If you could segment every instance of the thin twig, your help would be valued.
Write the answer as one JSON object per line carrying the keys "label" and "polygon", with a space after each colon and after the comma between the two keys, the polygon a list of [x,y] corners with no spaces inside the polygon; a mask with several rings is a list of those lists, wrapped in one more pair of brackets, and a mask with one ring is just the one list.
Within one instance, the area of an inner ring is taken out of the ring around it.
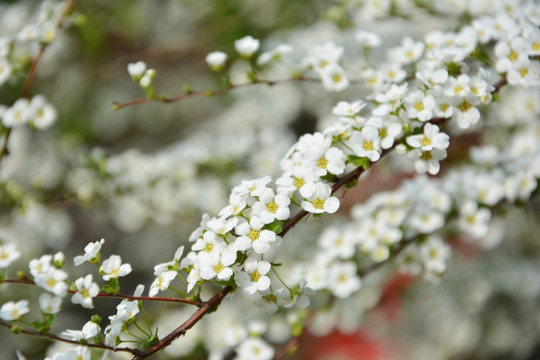
{"label": "thin twig", "polygon": [[111,102],[115,110],[117,110],[129,106],[152,102],[172,103],[177,102],[194,97],[209,97],[227,92],[234,89],[256,85],[267,85],[269,86],[296,81],[301,81],[320,82],[319,79],[301,76],[297,77],[274,80],[265,80],[257,79],[251,82],[236,84],[231,84],[219,89],[211,90],[190,91],[184,94],[172,97],[142,98],[136,99],[123,103],[115,101]]}
{"label": "thin twig", "polygon": [[[112,298],[117,298],[126,299],[132,301],[136,301],[140,300],[145,301],[171,302],[182,303],[191,305],[201,308],[204,304],[204,302],[190,299],[163,297],[136,296],[119,293],[114,294],[110,293],[101,292],[95,297]],[[20,284],[35,285],[34,281],[27,279],[7,279],[2,282],[12,284]],[[77,292],[76,290],[68,290],[69,294],[73,294]]]}
{"label": "thin twig", "polygon": [[[26,335],[49,339],[55,341],[63,342],[78,345],[82,344],[78,341],[67,339],[53,334],[47,333],[42,333],[37,331],[21,329],[17,329],[15,333],[20,333]],[[138,349],[125,347],[114,348],[103,344],[84,344],[84,346],[94,348],[98,348],[106,350],[115,351],[128,352],[136,356],[142,353],[143,351]],[[0,321],[0,326],[10,329],[13,329],[14,325],[6,322]]]}

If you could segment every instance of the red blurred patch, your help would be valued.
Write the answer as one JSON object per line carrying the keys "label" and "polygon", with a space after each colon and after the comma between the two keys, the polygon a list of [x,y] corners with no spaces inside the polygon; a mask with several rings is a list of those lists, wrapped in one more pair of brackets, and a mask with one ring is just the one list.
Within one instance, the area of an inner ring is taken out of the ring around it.
{"label": "red blurred patch", "polygon": [[301,351],[298,355],[297,359],[330,360],[354,360],[358,359],[367,360],[383,360],[388,358],[383,344],[370,338],[361,331],[351,334],[343,334],[337,330],[328,335],[323,337],[309,337],[304,344]]}
{"label": "red blurred patch", "polygon": [[397,273],[388,279],[382,290],[382,296],[374,311],[382,312],[389,322],[397,320],[402,309],[403,298],[403,293],[417,278],[405,273]]}

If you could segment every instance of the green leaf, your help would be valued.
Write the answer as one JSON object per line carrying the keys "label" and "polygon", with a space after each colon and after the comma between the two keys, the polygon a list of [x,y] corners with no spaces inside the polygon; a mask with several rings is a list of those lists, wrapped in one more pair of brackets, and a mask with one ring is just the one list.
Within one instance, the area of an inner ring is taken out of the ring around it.
{"label": "green leaf", "polygon": [[285,221],[279,220],[275,220],[275,221],[271,223],[264,226],[263,229],[269,230],[274,232],[274,233],[278,234],[282,232]]}
{"label": "green leaf", "polygon": [[450,63],[446,63],[446,65],[449,76],[457,76],[461,74],[461,65],[458,64],[453,62],[448,62]]}
{"label": "green leaf", "polygon": [[143,349],[151,348],[153,346],[159,342],[159,339],[156,333],[148,338],[142,345]]}
{"label": "green leaf", "polygon": [[345,188],[347,189],[351,189],[355,187],[358,183],[358,179],[353,179],[351,180],[345,184]]}
{"label": "green leaf", "polygon": [[361,167],[365,169],[366,170],[368,169],[371,162],[370,162],[369,158],[365,157],[361,157],[354,155],[348,155],[348,161],[357,167]]}

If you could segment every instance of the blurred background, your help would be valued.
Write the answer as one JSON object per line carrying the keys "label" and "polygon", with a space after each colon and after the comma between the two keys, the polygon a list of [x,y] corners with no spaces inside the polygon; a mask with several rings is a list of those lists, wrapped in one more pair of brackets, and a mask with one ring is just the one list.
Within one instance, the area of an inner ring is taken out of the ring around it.
{"label": "blurred background", "polygon": [[[80,1],[41,59],[30,94],[44,94],[59,112],[55,126],[45,131],[17,128],[9,138],[9,154],[0,165],[0,238],[15,242],[24,254],[7,272],[13,278],[17,269],[27,270],[28,261],[45,253],[65,252],[70,273],[81,275],[94,270],[89,263],[74,270],[72,256],[82,254],[86,243],[106,238],[102,258],[116,253],[133,266],[133,273],[120,281],[123,293],[132,293],[137,284],[151,284],[154,264],[169,261],[178,247],[185,244],[205,212],[213,216],[228,202],[229,189],[244,179],[279,174],[279,161],[300,135],[324,128],[331,120],[331,110],[338,100],[353,101],[364,98],[370,89],[359,83],[340,93],[328,92],[319,83],[292,81],[273,86],[253,85],[209,98],[199,97],[171,104],[149,103],[114,110],[111,101],[124,102],[145,96],[126,71],[127,63],[143,61],[156,70],[155,92],[169,96],[180,95],[187,84],[194,90],[212,90],[225,86],[224,79],[209,69],[204,58],[215,49],[229,54],[226,70],[234,84],[245,82],[249,64],[234,54],[234,41],[248,34],[262,40],[262,52],[285,42],[295,49],[280,63],[259,72],[262,79],[287,79],[297,69],[301,60],[313,46],[332,41],[346,48],[345,66],[353,79],[365,61],[355,35],[360,29],[380,34],[386,47],[397,45],[405,34],[420,39],[429,29],[454,30],[472,14],[452,9],[452,1],[424,2],[431,6],[417,7],[422,1],[233,0],[213,1],[164,0],[160,1]],[[359,295],[343,301],[331,318],[302,341],[296,358],[303,359],[539,360],[540,319],[539,200],[535,197],[494,224],[494,244],[481,249],[462,238],[453,239],[454,256],[447,275],[438,286],[383,269],[369,277]],[[389,158],[360,181],[362,186],[348,193],[340,213],[300,224],[291,235],[297,244],[284,247],[294,256],[326,225],[348,219],[347,208],[378,191],[392,189],[412,174],[410,167]],[[178,359],[207,358],[204,342],[220,341],[219,325],[234,319],[234,303],[226,302],[220,310],[157,358]],[[34,20],[41,1],[0,1],[0,36],[12,35]],[[20,348],[29,359],[39,359],[60,346],[44,340],[15,336],[3,328],[0,343],[5,359],[15,359],[14,349]],[[53,330],[79,329],[93,313],[115,313],[116,302],[95,299],[96,310],[88,311],[64,301],[63,310]],[[173,305],[147,305],[163,332],[181,323],[193,311]],[[0,103],[9,106],[20,96],[25,78],[24,73],[0,87]],[[475,134],[459,137],[442,167],[463,161],[467,147],[476,143]],[[40,290],[5,284],[0,286],[0,304],[12,298],[37,298]],[[279,344],[288,333],[285,314],[275,321],[273,342]],[[489,12],[489,1],[475,1],[477,13]],[[383,57],[385,52],[374,48],[372,62]],[[244,316],[257,316],[255,308]]]}

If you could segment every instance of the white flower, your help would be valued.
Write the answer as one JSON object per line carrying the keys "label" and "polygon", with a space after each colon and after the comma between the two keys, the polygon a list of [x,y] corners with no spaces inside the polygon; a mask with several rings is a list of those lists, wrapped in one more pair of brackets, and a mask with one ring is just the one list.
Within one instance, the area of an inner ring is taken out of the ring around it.
{"label": "white flower", "polygon": [[32,99],[29,105],[29,111],[31,112],[30,119],[34,126],[39,129],[45,129],[49,127],[56,121],[57,113],[55,108],[49,103],[47,101],[43,95],[35,95]]}
{"label": "white flower", "polygon": [[97,260],[99,260],[99,253],[103,244],[106,240],[102,239],[99,241],[87,244],[84,249],[85,250],[85,254],[80,256],[75,256],[74,259],[74,263],[76,267],[86,261],[91,262]]}
{"label": "white flower", "polygon": [[304,200],[301,204],[302,208],[308,212],[317,214],[326,212],[327,213],[333,213],[337,211],[340,204],[339,200],[335,197],[331,196],[331,190],[330,186],[320,182],[314,183],[314,190],[312,195]]}
{"label": "white flower", "polygon": [[345,262],[343,263],[335,263],[330,267],[329,272],[328,288],[332,293],[335,296],[339,298],[346,298],[361,288],[361,280],[356,274],[357,270],[355,264],[351,262]]}
{"label": "white flower", "polygon": [[234,243],[237,250],[244,251],[252,248],[257,254],[265,254],[270,248],[272,243],[276,242],[276,234],[272,231],[261,228],[265,225],[258,217],[254,216],[250,218],[249,223],[245,221],[238,225],[235,230],[236,234],[239,236]]}
{"label": "white flower", "polygon": [[93,308],[93,298],[97,296],[99,292],[99,287],[93,280],[92,274],[88,274],[83,278],[82,276],[75,281],[75,285],[78,291],[71,297],[71,302],[75,304],[81,304],[82,307],[89,308]]}
{"label": "white flower", "polygon": [[232,194],[234,194],[243,200],[246,200],[248,196],[256,197],[261,195],[267,189],[267,185],[271,180],[271,176],[266,176],[261,178],[250,180],[243,180],[240,185],[237,186],[232,189]]}
{"label": "white flower", "polygon": [[112,255],[107,259],[106,259],[100,267],[99,272],[102,276],[105,281],[116,278],[125,276],[132,272],[132,268],[130,264],[123,264],[120,256],[116,255]]}
{"label": "white flower", "polygon": [[47,293],[42,293],[39,298],[39,302],[40,308],[43,313],[51,314],[55,314],[59,312],[62,301],[62,298],[54,296],[52,296]]}
{"label": "white flower", "polygon": [[156,277],[150,287],[149,294],[150,297],[157,295],[158,291],[163,291],[167,289],[172,281],[178,275],[176,271],[171,270],[169,271],[165,271],[158,273]]}
{"label": "white flower", "polygon": [[270,51],[265,52],[258,57],[257,60],[257,64],[260,66],[264,66],[266,65],[272,61],[278,61],[282,58],[284,54],[289,53],[293,51],[293,47],[289,45],[285,44],[280,44],[274,49]]}
{"label": "white flower", "polygon": [[[220,246],[224,244],[224,240],[220,237],[213,231],[207,231],[200,237],[199,237],[193,245],[192,248],[193,251],[203,251],[209,253],[211,253],[218,250]],[[174,264],[170,263],[164,263],[165,267],[169,266]]]}
{"label": "white flower", "polygon": [[8,80],[12,73],[12,67],[8,61],[6,59],[0,58],[0,86],[2,85]]}
{"label": "white flower", "polygon": [[209,280],[216,278],[219,280],[228,280],[233,274],[233,270],[229,266],[235,262],[236,258],[236,248],[222,246],[219,250],[212,253],[200,252],[197,257],[200,268],[200,277],[205,280]]}
{"label": "white flower", "polygon": [[431,150],[426,150],[414,149],[408,153],[409,159],[414,162],[415,169],[418,173],[423,174],[427,172],[432,175],[437,175],[440,169],[440,164],[439,162],[447,157],[447,151],[435,148]]}
{"label": "white flower", "polygon": [[423,151],[430,151],[436,148],[442,150],[446,149],[449,145],[449,137],[446,133],[441,133],[438,126],[430,123],[426,123],[423,128],[424,132],[423,134],[415,135],[410,136],[406,138],[407,144],[415,148],[418,148]]}
{"label": "white flower", "polygon": [[243,341],[236,349],[237,356],[236,359],[239,360],[271,360],[274,355],[274,349],[263,340],[260,338],[256,338],[250,337]]}
{"label": "white flower", "polygon": [[310,184],[312,184],[320,179],[318,175],[310,168],[300,167],[296,167],[291,171],[286,173],[281,177],[276,180],[277,189],[278,193],[284,194],[290,197],[298,189],[300,193],[303,197],[308,197],[312,194],[309,190],[315,188]]}
{"label": "white flower", "polygon": [[370,126],[375,127],[378,131],[379,136],[382,149],[387,149],[391,148],[393,144],[395,139],[401,134],[402,128],[402,124],[396,121],[392,121],[390,117],[387,116],[383,118],[375,117],[371,118],[367,121],[366,126]]}
{"label": "white flower", "polygon": [[0,318],[4,320],[9,321],[17,320],[22,316],[30,311],[29,304],[28,300],[21,300],[17,302],[10,301],[2,305],[0,309]]}
{"label": "white flower", "polygon": [[430,120],[433,116],[433,111],[435,107],[435,101],[432,95],[428,95],[424,94],[421,90],[416,90],[411,93],[405,98],[405,103],[409,117],[416,118],[421,121],[426,121]]}
{"label": "white flower", "polygon": [[319,176],[323,176],[328,173],[336,175],[339,175],[343,173],[345,169],[345,156],[343,152],[339,149],[335,147],[332,147],[328,149],[320,148],[315,150],[307,154],[308,162],[311,162],[311,167],[315,169],[315,173]]}
{"label": "white flower", "polygon": [[143,76],[145,73],[147,69],[147,67],[146,63],[142,61],[139,61],[135,63],[130,63],[127,65],[127,69],[129,74],[135,81],[139,81]]}
{"label": "white flower", "polygon": [[328,256],[341,258],[342,259],[347,259],[351,257],[354,253],[355,249],[354,243],[352,240],[352,236],[335,227],[331,227],[324,230],[320,236],[318,240],[319,245]]}
{"label": "white flower", "polygon": [[16,101],[12,106],[5,110],[4,114],[2,116],[2,121],[3,125],[9,128],[13,128],[20,127],[26,124],[30,120],[32,113],[30,107],[30,103],[28,99],[21,98]]}
{"label": "white flower", "polygon": [[244,293],[251,295],[258,291],[264,291],[269,289],[271,283],[270,279],[267,275],[271,268],[270,263],[264,260],[248,259],[244,264],[244,270],[237,273],[235,276],[236,283],[243,289]]}
{"label": "white flower", "polygon": [[420,251],[423,262],[425,268],[429,273],[433,273],[439,275],[443,273],[446,269],[446,263],[451,256],[451,252],[449,247],[443,242],[441,238],[437,237],[430,237],[428,241],[420,247]]}
{"label": "white flower", "polygon": [[252,56],[259,48],[261,42],[257,39],[255,39],[251,36],[249,35],[235,41],[234,45],[237,52],[242,56],[248,58]]}
{"label": "white flower", "polygon": [[339,92],[344,90],[348,88],[350,83],[342,67],[336,64],[332,64],[327,66],[324,71],[321,71],[320,74],[323,86],[330,91]]}
{"label": "white flower", "polygon": [[397,61],[403,64],[409,64],[419,59],[423,53],[424,47],[424,43],[420,42],[415,42],[411,37],[405,37],[402,41],[400,46],[395,48],[390,51],[390,57],[395,61]]}
{"label": "white flower", "polygon": [[215,71],[219,71],[222,70],[228,57],[229,56],[225,53],[220,51],[215,51],[208,53],[206,57],[206,61],[210,68]]}
{"label": "white flower", "polygon": [[375,33],[366,31],[358,31],[356,34],[356,40],[363,46],[369,48],[371,48],[380,46],[381,42],[382,41],[380,36]]}
{"label": "white flower", "polygon": [[378,262],[382,262],[388,259],[390,254],[390,250],[389,250],[388,246],[386,246],[381,244],[377,246],[371,251],[371,252],[370,256],[373,261]]}
{"label": "white flower", "polygon": [[463,98],[457,96],[450,99],[452,105],[454,106],[453,111],[454,118],[455,118],[459,127],[463,129],[468,129],[472,125],[478,122],[481,116],[480,112],[476,106],[480,102],[478,98],[472,94]]}
{"label": "white flower", "polygon": [[426,234],[431,233],[443,227],[445,222],[444,216],[439,212],[432,209],[422,208],[416,211],[410,218],[410,223],[411,227],[420,233]]}
{"label": "white flower", "polygon": [[41,287],[46,290],[53,293],[57,296],[62,298],[66,296],[67,294],[68,287],[65,281],[68,275],[65,271],[59,270],[49,265],[47,269],[39,273],[35,276],[34,280],[37,286]]}
{"label": "white flower", "polygon": [[225,235],[231,231],[237,224],[239,219],[235,217],[231,218],[223,217],[218,218],[214,218],[210,219],[207,223],[207,227],[214,232],[219,235]]}
{"label": "white flower", "polygon": [[0,246],[0,269],[2,269],[6,268],[14,261],[19,258],[21,254],[20,253],[15,245],[11,243],[6,243],[1,245]]}
{"label": "white flower", "polygon": [[91,353],[87,346],[78,346],[76,347],[72,347],[60,353],[58,353],[51,359],[46,357],[46,360],[91,360]]}
{"label": "white flower", "polygon": [[528,45],[525,39],[521,37],[516,37],[509,43],[504,41],[498,42],[495,48],[495,53],[498,58],[496,65],[496,70],[501,73],[506,72],[513,68],[515,65],[515,63],[528,59]]}
{"label": "white flower", "polygon": [[[117,315],[109,316],[109,320],[111,320],[111,323],[118,321],[124,322],[136,316],[140,312],[139,306],[137,301],[123,300],[117,307]],[[136,294],[133,296],[141,296]]]}
{"label": "white flower", "polygon": [[271,188],[267,188],[259,198],[259,201],[253,204],[252,211],[253,209],[253,215],[259,217],[262,222],[266,224],[271,223],[275,220],[286,220],[290,214],[289,204],[290,206],[290,200],[285,194],[275,194]]}
{"label": "white flower", "polygon": [[72,330],[68,329],[60,334],[71,340],[77,341],[94,338],[98,334],[100,330],[99,325],[93,322],[89,321],[83,326],[82,330]]}
{"label": "white flower", "polygon": [[468,200],[462,203],[460,207],[458,224],[461,230],[467,233],[476,238],[484,237],[488,232],[488,224],[491,217],[491,212],[486,208],[479,208],[477,202]]}
{"label": "white flower", "polygon": [[372,126],[365,126],[361,132],[355,131],[350,138],[350,142],[352,146],[353,150],[355,154],[361,157],[367,157],[373,162],[379,160],[382,151],[380,139],[378,129]]}
{"label": "white flower", "polygon": [[353,117],[357,115],[366,105],[366,103],[360,100],[355,102],[351,103],[344,101],[340,101],[333,107],[332,112],[334,115],[341,116]]}

